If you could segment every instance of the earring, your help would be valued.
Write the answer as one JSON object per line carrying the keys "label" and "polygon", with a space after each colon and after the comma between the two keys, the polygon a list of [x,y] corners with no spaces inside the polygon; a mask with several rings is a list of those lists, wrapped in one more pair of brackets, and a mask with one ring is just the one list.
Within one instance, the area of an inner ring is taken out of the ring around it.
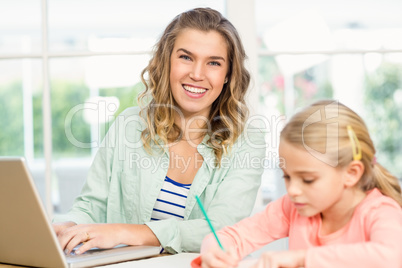
{"label": "earring", "polygon": [[225,84],[228,82],[228,78],[226,77],[224,81],[224,85]]}

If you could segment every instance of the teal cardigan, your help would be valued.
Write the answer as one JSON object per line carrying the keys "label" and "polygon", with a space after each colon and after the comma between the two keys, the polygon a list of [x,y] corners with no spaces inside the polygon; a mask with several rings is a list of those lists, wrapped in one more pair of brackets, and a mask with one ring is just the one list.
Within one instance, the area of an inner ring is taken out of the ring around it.
{"label": "teal cardigan", "polygon": [[223,156],[220,169],[214,166],[215,156],[213,150],[207,143],[208,134],[197,148],[204,160],[194,179],[190,189],[186,204],[183,221],[172,219],[150,222],[151,213],[167,172],[169,161],[168,148],[163,149],[153,144],[153,155],[146,153],[141,140],[141,132],[145,127],[143,119],[138,115],[140,110],[137,106],[127,109],[118,116],[110,128],[95,157],[91,167],[85,184],[80,195],[75,201],[70,211],[65,215],[57,216],[53,222],[72,221],[78,224],[85,223],[121,223],[146,224],[155,234],[166,251],[171,253],[188,252],[199,252],[202,240],[210,231],[208,224],[196,202],[195,196],[199,195],[212,223],[217,230],[227,225],[231,225],[250,215],[260,185],[266,146],[263,131],[249,127],[237,140],[228,156]]}

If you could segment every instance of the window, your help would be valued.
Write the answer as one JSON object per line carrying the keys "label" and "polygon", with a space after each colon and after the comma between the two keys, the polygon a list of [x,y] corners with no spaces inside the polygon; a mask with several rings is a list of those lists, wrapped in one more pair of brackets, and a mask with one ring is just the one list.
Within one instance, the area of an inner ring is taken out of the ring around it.
{"label": "window", "polygon": [[[402,3],[391,1],[380,2],[366,1],[339,1],[330,3],[329,1],[298,1],[288,0],[274,3],[262,0],[256,0],[255,4],[257,27],[257,39],[259,48],[258,75],[259,101],[265,109],[260,112],[268,116],[290,116],[298,109],[316,100],[324,98],[333,98],[349,106],[364,118],[376,146],[378,162],[402,180],[402,169],[399,164],[402,157],[402,130],[401,125],[402,97],[402,37],[402,19],[397,14],[402,7]],[[277,167],[266,171],[263,180],[264,197],[268,200],[274,199],[283,194],[285,190],[282,181],[278,179],[281,173]],[[275,158],[278,144],[271,142],[270,152]]]}
{"label": "window", "polygon": [[51,215],[53,210],[57,213],[64,213],[70,208],[74,198],[79,194],[97,147],[115,116],[128,106],[136,105],[136,97],[143,88],[140,82],[140,72],[146,66],[152,47],[168,23],[180,12],[196,7],[212,7],[225,14],[225,1],[199,0],[190,1],[180,0],[167,1],[157,0],[146,1],[112,0],[101,1],[25,0],[12,1],[0,0],[0,86],[0,107],[1,113],[0,156],[24,156],[33,175],[36,186]]}
{"label": "window", "polygon": [[[402,179],[402,169],[399,164],[402,159],[402,113],[402,18],[398,13],[402,6],[398,1],[387,0],[381,2],[369,1],[304,1],[286,0],[279,2],[260,0],[246,1],[254,7],[255,19],[244,7],[243,1],[181,0],[153,0],[142,2],[125,0],[107,1],[23,0],[14,1],[0,0],[0,107],[1,111],[0,156],[25,156],[41,196],[47,205],[49,212],[66,212],[81,189],[96,148],[114,117],[126,107],[136,104],[136,95],[143,89],[139,79],[140,72],[147,62],[151,48],[169,21],[182,11],[199,6],[208,6],[219,10],[231,20],[244,36],[256,31],[256,37],[243,39],[251,62],[255,55],[249,48],[258,47],[258,66],[253,74],[253,90],[257,91],[258,105],[251,107],[273,123],[274,131],[279,132],[284,118],[314,100],[322,98],[338,99],[356,110],[366,121],[376,145],[378,161]],[[273,132],[267,139],[270,146],[268,153],[269,162],[263,178],[263,197],[268,201],[283,194],[284,187],[274,160],[277,155],[277,135]],[[50,121],[52,128],[47,128]]]}

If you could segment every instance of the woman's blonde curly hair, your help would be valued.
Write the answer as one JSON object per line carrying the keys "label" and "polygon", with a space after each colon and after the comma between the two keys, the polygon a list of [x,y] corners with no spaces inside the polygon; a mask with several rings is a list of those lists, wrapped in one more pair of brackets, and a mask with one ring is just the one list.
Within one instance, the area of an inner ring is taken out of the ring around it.
{"label": "woman's blonde curly hair", "polygon": [[146,128],[142,133],[141,138],[147,151],[151,154],[151,141],[159,146],[163,146],[157,138],[157,135],[164,144],[181,139],[183,135],[182,131],[174,122],[176,108],[170,85],[170,58],[177,36],[185,29],[193,29],[206,32],[216,31],[226,40],[229,63],[229,69],[227,75],[228,82],[224,84],[221,94],[212,105],[208,120],[207,132],[210,138],[207,142],[213,149],[216,157],[216,163],[218,167],[223,156],[231,148],[243,130],[248,114],[248,109],[245,102],[245,97],[250,81],[250,75],[244,65],[246,54],[238,33],[233,25],[217,11],[209,8],[197,8],[182,13],[175,17],[165,30],[154,48],[154,53],[147,67],[142,71],[141,78],[146,90],[139,96],[139,102],[142,107],[141,113],[146,119]]}

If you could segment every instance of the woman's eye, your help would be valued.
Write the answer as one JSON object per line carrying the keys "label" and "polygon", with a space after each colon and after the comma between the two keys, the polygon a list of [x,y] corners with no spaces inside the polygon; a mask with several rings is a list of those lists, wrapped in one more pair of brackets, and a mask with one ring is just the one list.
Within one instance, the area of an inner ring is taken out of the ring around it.
{"label": "woman's eye", "polygon": [[221,66],[221,63],[217,62],[218,61],[216,61],[210,62],[210,65],[217,66]]}
{"label": "woman's eye", "polygon": [[186,60],[190,60],[192,59],[188,56],[186,55],[182,55],[178,58],[181,58]]}
{"label": "woman's eye", "polygon": [[307,184],[310,184],[314,182],[314,179],[303,179],[303,182]]}
{"label": "woman's eye", "polygon": [[288,180],[290,179],[290,176],[286,175],[283,175],[283,179]]}

